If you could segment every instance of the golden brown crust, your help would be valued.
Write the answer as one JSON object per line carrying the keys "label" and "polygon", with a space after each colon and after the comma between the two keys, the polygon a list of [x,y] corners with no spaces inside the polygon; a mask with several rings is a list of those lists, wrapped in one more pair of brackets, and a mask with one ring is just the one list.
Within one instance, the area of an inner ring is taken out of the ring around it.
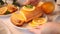
{"label": "golden brown crust", "polygon": [[7,8],[8,7],[4,7],[0,8],[0,15],[3,15],[5,12],[6,14]]}
{"label": "golden brown crust", "polygon": [[12,12],[10,13],[17,11],[17,7],[13,5],[9,4],[7,5],[8,11]]}
{"label": "golden brown crust", "polygon": [[24,22],[27,22],[35,18],[37,18],[41,16],[42,16],[42,11],[38,8],[36,8],[31,14],[27,14],[29,15],[25,18],[28,19]]}
{"label": "golden brown crust", "polygon": [[[11,16],[11,20],[14,25],[19,26],[23,25],[24,23],[27,23],[35,18],[38,18],[38,17],[42,16],[42,11],[39,8],[36,8],[34,11],[31,11],[31,12],[28,11],[28,12],[25,12],[25,11],[24,12],[22,11],[24,15],[23,15],[20,13],[20,15],[19,15],[20,17],[19,17],[19,20],[18,17],[17,17],[13,15]],[[24,17],[21,19],[21,17]],[[21,14],[22,16],[20,16]],[[23,20],[22,20],[23,19]]]}
{"label": "golden brown crust", "polygon": [[18,26],[22,26],[24,22],[25,21],[23,21],[12,16],[11,18],[11,22],[15,25]]}

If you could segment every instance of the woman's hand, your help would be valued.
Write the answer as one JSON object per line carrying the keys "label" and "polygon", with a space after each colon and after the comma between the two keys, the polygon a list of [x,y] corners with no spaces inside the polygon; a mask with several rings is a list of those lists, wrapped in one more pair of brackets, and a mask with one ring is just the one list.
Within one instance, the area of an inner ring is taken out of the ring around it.
{"label": "woman's hand", "polygon": [[31,29],[29,30],[35,34],[58,34],[59,33],[60,34],[60,23],[54,23],[51,22],[44,24],[34,29]]}

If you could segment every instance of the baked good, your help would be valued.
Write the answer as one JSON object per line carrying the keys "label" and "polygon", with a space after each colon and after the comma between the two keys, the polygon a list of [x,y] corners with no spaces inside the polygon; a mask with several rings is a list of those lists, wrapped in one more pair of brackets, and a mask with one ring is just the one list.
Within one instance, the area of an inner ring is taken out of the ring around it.
{"label": "baked good", "polygon": [[[37,18],[41,16],[42,16],[42,11],[41,13],[40,9],[36,8],[33,10],[31,9],[34,7],[30,8],[30,10],[24,10],[23,7],[20,11],[19,15],[18,16],[16,15],[14,16],[13,14],[11,18],[12,23],[18,26],[20,26],[24,24],[24,23],[28,23],[30,21],[35,18]],[[28,7],[28,9],[29,9],[29,8]],[[22,11],[22,9],[23,9],[23,10]]]}
{"label": "baked good", "polygon": [[11,21],[14,25],[18,26],[22,26],[24,22],[24,19],[22,15],[21,14],[13,13],[13,15],[11,17]]}
{"label": "baked good", "polygon": [[8,11],[12,13],[13,12],[17,11],[18,8],[15,6],[11,4],[9,4],[5,7],[7,7]]}
{"label": "baked good", "polygon": [[0,8],[0,15],[3,15],[5,12],[6,14],[7,8],[8,7],[4,7]]}
{"label": "baked good", "polygon": [[11,4],[9,4],[0,8],[0,15],[5,15],[10,14],[16,11],[17,11],[18,8],[15,6]]}

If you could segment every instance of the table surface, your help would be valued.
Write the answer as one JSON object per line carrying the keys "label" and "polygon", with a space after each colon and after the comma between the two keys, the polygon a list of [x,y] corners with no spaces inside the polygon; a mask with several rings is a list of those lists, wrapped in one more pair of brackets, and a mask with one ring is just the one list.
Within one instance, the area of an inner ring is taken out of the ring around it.
{"label": "table surface", "polygon": [[11,22],[9,17],[5,18],[0,18],[5,24],[9,29],[11,33],[12,34],[33,34],[27,30],[23,30],[15,28],[13,24]]}

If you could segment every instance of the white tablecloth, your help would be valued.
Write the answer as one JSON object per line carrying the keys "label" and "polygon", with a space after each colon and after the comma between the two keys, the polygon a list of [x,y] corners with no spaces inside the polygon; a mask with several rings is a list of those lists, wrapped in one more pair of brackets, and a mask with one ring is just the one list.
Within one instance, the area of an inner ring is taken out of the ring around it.
{"label": "white tablecloth", "polygon": [[0,18],[6,25],[4,26],[7,26],[9,29],[11,33],[12,34],[30,34],[32,33],[25,30],[21,30],[14,27],[10,20],[10,18]]}

